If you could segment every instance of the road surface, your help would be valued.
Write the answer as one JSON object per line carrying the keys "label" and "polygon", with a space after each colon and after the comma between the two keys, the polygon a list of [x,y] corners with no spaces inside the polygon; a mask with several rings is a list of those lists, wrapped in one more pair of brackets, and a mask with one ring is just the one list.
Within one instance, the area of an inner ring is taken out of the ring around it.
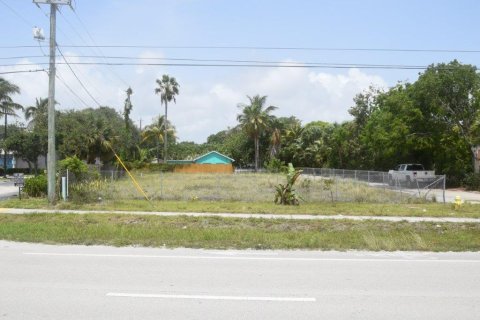
{"label": "road surface", "polygon": [[403,253],[287,251],[214,251],[183,249],[124,248],[40,245],[0,241],[0,319],[383,319],[477,319],[480,314],[480,253]]}
{"label": "road surface", "polygon": [[18,196],[18,191],[19,191],[18,187],[14,186],[13,180],[0,180],[0,200],[1,200],[13,197]]}

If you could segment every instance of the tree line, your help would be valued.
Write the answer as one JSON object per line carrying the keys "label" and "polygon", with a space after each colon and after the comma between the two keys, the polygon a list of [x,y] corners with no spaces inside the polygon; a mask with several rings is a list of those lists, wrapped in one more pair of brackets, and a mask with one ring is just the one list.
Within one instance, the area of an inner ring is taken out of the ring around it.
{"label": "tree line", "polygon": [[[440,174],[446,174],[451,185],[459,185],[470,179],[480,179],[474,173],[475,149],[480,143],[480,77],[475,66],[461,63],[455,60],[449,63],[432,64],[413,82],[401,82],[388,89],[371,88],[356,95],[349,110],[352,120],[339,123],[330,123],[318,120],[304,124],[293,115],[289,117],[277,117],[272,113],[281,106],[271,106],[267,104],[267,96],[257,95],[247,96],[246,103],[238,103],[237,126],[209,135],[206,143],[178,142],[174,125],[167,118],[167,104],[175,100],[180,90],[175,78],[166,75],[156,82],[155,93],[159,94],[166,111],[153,120],[151,125],[140,129],[128,118],[133,107],[130,98],[133,89],[127,89],[123,115],[108,107],[92,108],[80,110],[57,111],[57,148],[60,158],[75,155],[90,164],[99,159],[104,163],[114,163],[113,149],[131,166],[138,167],[162,159],[190,159],[209,151],[216,150],[234,159],[236,166],[243,167],[277,169],[291,162],[296,167],[327,167],[348,169],[387,170],[399,163],[421,163]],[[36,157],[46,154],[46,110],[47,100],[38,98],[34,105],[24,109],[26,124],[22,126],[7,126],[11,134],[2,137],[3,147],[35,166]],[[20,92],[19,88],[0,77],[0,113],[5,117],[14,115],[23,107],[14,103],[12,96]]]}

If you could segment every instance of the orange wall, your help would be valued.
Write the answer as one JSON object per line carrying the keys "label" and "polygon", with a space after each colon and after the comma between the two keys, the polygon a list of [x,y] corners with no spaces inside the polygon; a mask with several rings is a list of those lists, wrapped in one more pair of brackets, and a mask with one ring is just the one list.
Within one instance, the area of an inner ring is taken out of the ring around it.
{"label": "orange wall", "polygon": [[183,165],[176,165],[173,172],[184,173],[233,173],[234,169],[232,164],[187,164]]}

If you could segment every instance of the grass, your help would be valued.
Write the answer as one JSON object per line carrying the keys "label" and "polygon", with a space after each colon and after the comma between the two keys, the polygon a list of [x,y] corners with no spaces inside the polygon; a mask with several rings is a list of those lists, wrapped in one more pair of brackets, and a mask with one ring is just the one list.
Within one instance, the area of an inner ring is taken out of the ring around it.
{"label": "grass", "polygon": [[108,214],[97,214],[75,215],[51,214],[10,215],[0,214],[0,238],[4,240],[63,244],[165,247],[181,247],[226,249],[230,248],[243,249],[247,248],[264,249],[314,249],[341,250],[356,249],[361,250],[452,251],[480,251],[480,224],[418,223],[396,222],[331,220],[319,221],[280,221],[265,219],[241,219],[210,217],[206,218],[184,217],[168,217]]}
{"label": "grass", "polygon": [[479,205],[466,204],[455,210],[452,204],[427,203],[395,204],[361,203],[332,203],[328,202],[310,203],[303,203],[299,206],[287,206],[275,205],[273,201],[267,202],[214,201],[155,201],[149,202],[145,200],[103,200],[99,202],[82,204],[60,201],[54,206],[49,206],[46,199],[29,198],[20,200],[16,199],[4,200],[0,202],[0,207],[7,208],[50,209],[67,209],[113,211],[153,211],[176,212],[201,212],[224,213],[258,213],[281,214],[343,215],[376,216],[404,216],[427,217],[457,217],[480,218]]}

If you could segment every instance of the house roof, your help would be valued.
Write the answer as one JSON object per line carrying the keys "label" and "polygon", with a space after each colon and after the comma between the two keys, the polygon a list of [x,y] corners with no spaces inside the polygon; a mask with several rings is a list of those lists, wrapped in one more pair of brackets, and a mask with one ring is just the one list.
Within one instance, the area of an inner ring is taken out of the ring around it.
{"label": "house roof", "polygon": [[227,156],[216,151],[211,151],[207,153],[194,159],[193,158],[193,162],[198,162],[198,161],[211,155],[214,154],[221,157],[225,158],[231,161],[232,162],[236,161],[235,160]]}

